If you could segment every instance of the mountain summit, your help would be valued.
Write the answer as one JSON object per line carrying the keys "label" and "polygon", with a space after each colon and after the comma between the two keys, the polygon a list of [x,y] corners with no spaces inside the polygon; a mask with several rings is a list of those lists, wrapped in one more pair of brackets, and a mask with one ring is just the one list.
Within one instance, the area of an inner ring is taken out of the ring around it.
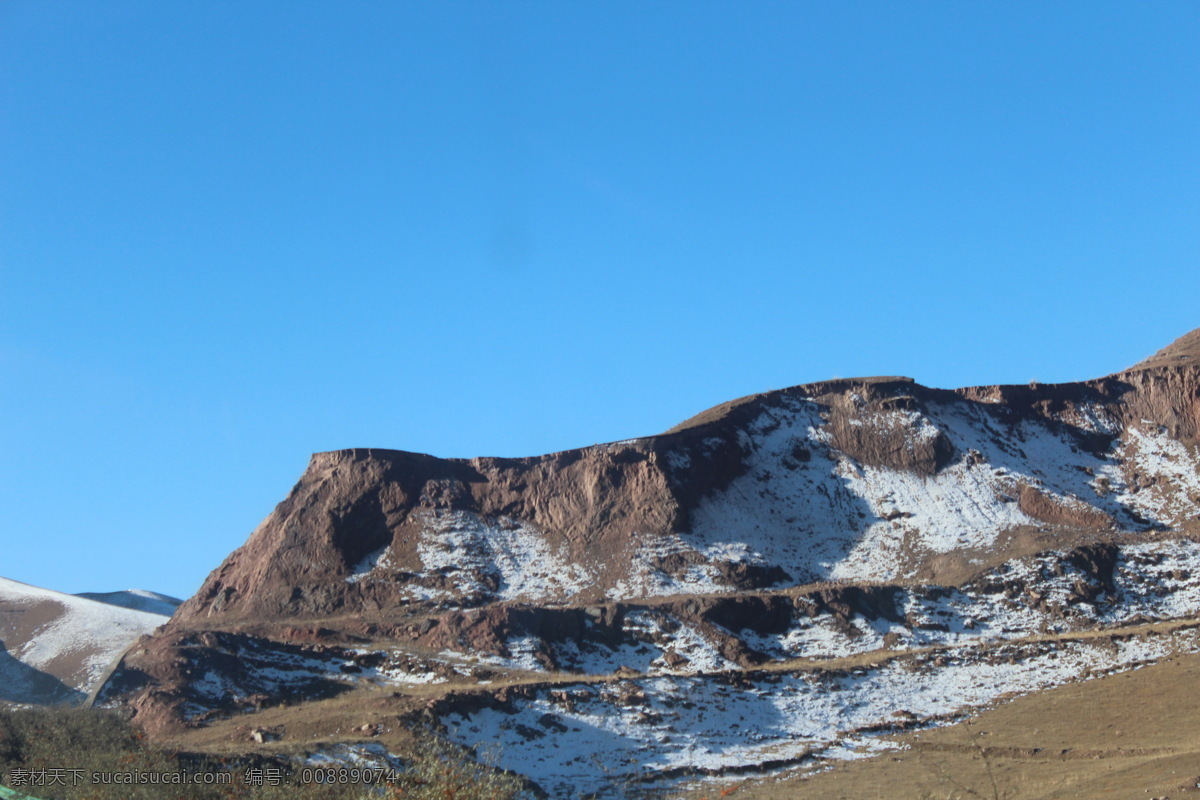
{"label": "mountain summit", "polygon": [[1200,365],[1200,328],[1186,334],[1148,358],[1125,371],[1130,372],[1135,370],[1150,369],[1161,367],[1192,367]]}

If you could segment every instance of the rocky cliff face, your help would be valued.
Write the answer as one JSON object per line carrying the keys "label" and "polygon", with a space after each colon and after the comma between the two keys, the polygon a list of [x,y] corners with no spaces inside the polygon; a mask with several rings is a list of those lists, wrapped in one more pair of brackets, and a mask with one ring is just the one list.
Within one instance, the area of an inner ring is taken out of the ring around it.
{"label": "rocky cliff face", "polygon": [[[654,756],[691,771],[761,768],[784,750],[798,763],[902,719],[924,725],[1015,688],[1033,689],[1078,677],[1079,664],[1103,672],[1160,652],[1148,646],[1076,647],[1061,664],[1043,638],[1163,623],[1200,613],[1200,549],[1190,538],[1200,524],[1200,334],[1195,331],[1136,367],[1092,382],[936,390],[899,376],[830,381],[749,396],[714,408],[658,436],[521,459],[445,459],[391,450],[358,449],[316,454],[295,489],[182,607],[166,629],[133,650],[103,696],[130,705],[147,727],[166,730],[346,691],[446,684],[445,698],[407,710],[467,744],[492,737],[524,752],[549,731],[559,743],[592,725],[611,731],[604,743],[577,736],[581,752],[606,747]],[[701,718],[677,705],[680,692],[710,691],[714,674],[741,687],[745,713],[779,721],[776,732],[737,742],[724,715]],[[827,732],[805,740],[792,728],[830,703],[829,685],[854,694],[853,707],[884,709],[832,717]],[[883,654],[864,675],[845,674],[827,661],[865,653]],[[529,675],[588,675],[591,688],[529,684]],[[890,705],[895,692],[915,679],[927,694],[901,710]],[[582,766],[562,786],[599,781]],[[1002,666],[1015,670],[1008,683],[982,679]],[[617,688],[594,690],[599,675]],[[544,787],[563,775],[539,776]]]}
{"label": "rocky cliff face", "polygon": [[359,449],[317,454],[291,494],[176,614],[176,626],[200,627],[229,622],[385,609],[415,603],[467,606],[507,600],[549,604],[627,600],[681,592],[762,589],[826,580],[893,580],[916,576],[936,558],[961,549],[987,547],[1021,526],[1134,531],[1191,525],[1200,496],[1195,448],[1200,414],[1200,367],[1189,362],[1194,333],[1177,346],[1126,372],[1087,383],[935,390],[901,378],[845,380],[806,385],[746,398],[701,415],[666,434],[531,458],[454,460],[389,450]]}

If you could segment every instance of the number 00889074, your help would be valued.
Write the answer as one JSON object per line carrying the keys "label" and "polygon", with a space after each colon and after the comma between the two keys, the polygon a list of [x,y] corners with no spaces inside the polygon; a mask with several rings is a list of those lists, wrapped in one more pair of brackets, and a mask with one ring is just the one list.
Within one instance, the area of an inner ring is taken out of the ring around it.
{"label": "number 00889074", "polygon": [[388,784],[395,783],[398,779],[398,773],[393,769],[376,768],[312,767],[305,767],[300,772],[301,783],[330,784]]}

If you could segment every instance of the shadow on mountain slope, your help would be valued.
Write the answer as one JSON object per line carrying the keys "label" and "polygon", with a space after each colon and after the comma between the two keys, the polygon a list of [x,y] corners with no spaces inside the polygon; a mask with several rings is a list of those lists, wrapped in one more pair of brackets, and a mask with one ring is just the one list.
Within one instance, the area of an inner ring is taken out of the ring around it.
{"label": "shadow on mountain slope", "polygon": [[70,687],[54,676],[36,669],[22,662],[10,655],[2,641],[0,641],[0,702],[46,704],[77,703],[84,699],[84,693]]}

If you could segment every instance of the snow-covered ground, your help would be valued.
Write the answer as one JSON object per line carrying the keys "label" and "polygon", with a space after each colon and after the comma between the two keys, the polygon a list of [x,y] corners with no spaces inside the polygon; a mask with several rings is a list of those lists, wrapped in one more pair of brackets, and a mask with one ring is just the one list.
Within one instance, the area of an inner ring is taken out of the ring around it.
{"label": "snow-covered ground", "polygon": [[1099,487],[1099,481],[1104,481],[1113,501],[1138,512],[1144,517],[1169,526],[1177,526],[1188,520],[1196,519],[1200,500],[1200,458],[1195,450],[1170,437],[1165,430],[1144,420],[1141,428],[1131,428],[1116,447],[1116,455],[1148,479],[1148,485],[1129,487],[1124,471],[1115,463],[1106,465],[1093,485]]}
{"label": "snow-covered ground", "polygon": [[[870,756],[893,746],[885,735],[894,730],[947,723],[1006,697],[1144,664],[1175,653],[1200,651],[1200,631],[1184,626],[1172,632],[1090,639],[1093,630],[1152,619],[1193,618],[1200,615],[1200,543],[1179,539],[1126,544],[1115,550],[1092,549],[1093,562],[1107,558],[1112,575],[1070,551],[1017,559],[980,575],[962,588],[898,587],[891,589],[895,614],[885,609],[878,618],[817,613],[805,597],[797,598],[791,626],[775,634],[722,630],[713,623],[680,618],[666,607],[627,608],[617,640],[588,635],[569,641],[546,641],[527,633],[514,633],[507,642],[508,657],[451,651],[421,658],[402,652],[280,649],[244,642],[226,649],[246,671],[237,677],[213,671],[194,681],[193,716],[232,697],[250,701],[256,691],[275,697],[321,690],[322,684],[397,686],[473,679],[474,666],[545,672],[547,652],[563,668],[607,677],[606,681],[550,682],[530,696],[517,694],[505,705],[442,718],[452,739],[461,744],[492,748],[501,766],[529,776],[556,797],[573,797],[584,791],[616,797],[628,781],[659,783],[766,763],[811,764]],[[798,663],[781,672],[744,672],[722,654],[719,637],[735,637],[773,659],[826,659],[885,649],[876,665],[849,669]],[[622,666],[637,671],[622,678]]]}
{"label": "snow-covered ground", "polygon": [[662,610],[633,610],[623,618],[620,642],[611,643],[592,638],[560,640],[544,640],[527,632],[510,635],[505,643],[509,657],[447,650],[444,655],[466,663],[478,663],[510,670],[546,672],[549,668],[537,658],[536,653],[550,654],[559,670],[597,675],[613,674],[624,668],[647,674],[674,673],[689,674],[729,669],[738,665],[721,655],[717,645],[694,626],[680,621]]}
{"label": "snow-covered ground", "polygon": [[244,636],[216,634],[200,647],[184,650],[183,657],[200,657],[188,670],[195,675],[188,682],[184,716],[193,720],[211,710],[246,711],[263,704],[274,705],[283,700],[324,697],[357,687],[403,688],[421,684],[436,684],[473,677],[473,666],[488,660],[448,652],[444,657],[415,655],[397,650],[326,647],[313,648]]}
{"label": "snow-covered ground", "polygon": [[737,676],[730,679],[666,676],[624,681],[606,685],[580,684],[541,692],[535,699],[465,715],[455,713],[444,720],[453,739],[464,745],[494,745],[502,767],[530,776],[554,797],[574,797],[591,792],[618,798],[628,782],[664,783],[683,775],[807,758],[842,759],[865,757],[894,746],[881,737],[903,727],[941,724],[1010,695],[1045,689],[1087,676],[1131,667],[1178,652],[1194,652],[1200,647],[1195,630],[1168,637],[1146,637],[1099,643],[1071,641],[1002,645],[994,649],[960,648],[937,655],[920,654],[894,659],[879,667],[839,671]]}
{"label": "snow-covered ground", "polygon": [[[1019,418],[1003,406],[949,399],[897,409],[861,406],[839,424],[874,430],[912,455],[951,442],[950,460],[932,475],[864,463],[839,450],[829,410],[810,399],[784,397],[735,434],[745,472],[690,508],[689,529],[668,534],[641,532],[624,576],[611,586],[603,613],[580,609],[582,636],[550,639],[523,629],[508,630],[498,652],[470,652],[464,643],[435,655],[364,649],[309,648],[236,638],[191,681],[189,715],[295,695],[310,697],[366,684],[401,688],[418,684],[503,682],[505,673],[543,672],[548,684],[493,707],[443,719],[456,742],[499,746],[502,766],[529,775],[555,796],[616,795],[622,783],[783,762],[864,757],[891,746],[882,734],[901,727],[942,724],[1006,697],[1200,648],[1200,632],[1182,626],[1172,634],[1090,638],[1092,632],[1139,622],[1200,617],[1200,545],[1185,538],[1157,541],[1118,534],[1114,568],[1110,550],[1052,552],[1010,561],[957,588],[909,585],[921,559],[962,550],[986,550],[1014,527],[1048,525],[1034,513],[1128,532],[1175,527],[1195,517],[1200,500],[1200,458],[1150,422],[1123,429],[1098,406],[1080,406],[1059,421]],[[410,600],[465,606],[498,601],[559,606],[593,587],[601,569],[578,561],[543,531],[521,520],[456,510],[420,510],[419,565],[402,580]],[[639,598],[732,593],[741,567],[783,570],[782,587],[823,580],[904,585],[868,588],[871,602],[843,604],[833,586],[828,596],[787,596],[783,624],[756,625],[746,614],[714,615],[712,599],[638,603]],[[661,455],[668,472],[693,470],[706,456],[725,457],[736,441],[715,437]],[[394,582],[399,570],[389,546],[364,556],[346,579],[349,583]],[[32,665],[74,644],[49,623],[18,657]],[[819,663],[876,651],[879,664],[845,671]],[[723,629],[716,618],[746,620],[751,629]],[[739,665],[768,662],[779,672],[744,672]],[[560,683],[564,671],[604,680]],[[1115,437],[1108,452],[1092,452],[1099,436]]]}
{"label": "snow-covered ground", "polygon": [[[964,588],[913,587],[896,590],[896,604],[904,622],[857,616],[849,624],[829,612],[797,620],[784,634],[764,635],[746,631],[735,632],[752,648],[776,658],[834,658],[881,649],[899,649],[1000,641],[1044,633],[1076,632],[1129,624],[1140,619],[1168,620],[1200,616],[1200,544],[1181,540],[1127,545],[1121,548],[1113,578],[1115,591],[1107,592],[1057,553],[1013,561],[983,575]],[[1078,592],[1081,585],[1096,595],[1092,601],[1084,600]],[[1000,591],[1003,584],[1020,587],[1019,591]]]}
{"label": "snow-covered ground", "polygon": [[1123,545],[1119,547],[1110,590],[1072,562],[1070,552],[1053,552],[1011,561],[981,575],[962,588],[910,586],[890,588],[894,613],[869,617],[855,613],[850,619],[813,607],[811,598],[797,597],[790,626],[771,635],[748,629],[727,631],[714,623],[697,624],[662,609],[631,610],[624,619],[622,640],[613,644],[589,638],[578,641],[545,641],[525,632],[514,634],[507,643],[510,658],[456,653],[457,657],[509,669],[548,671],[534,653],[549,654],[559,669],[594,674],[612,674],[623,666],[647,674],[701,674],[732,668],[736,664],[721,655],[720,637],[736,637],[755,651],[773,660],[838,658],[867,652],[1002,641],[1044,633],[1065,633],[1126,625],[1141,619],[1169,620],[1200,616],[1200,544],[1186,539]]}
{"label": "snow-covered ground", "polygon": [[[716,565],[739,563],[780,567],[797,583],[827,579],[877,581],[908,577],[919,557],[993,545],[1000,533],[1018,526],[1043,524],[1020,507],[1019,497],[1024,487],[1069,513],[1084,514],[1133,531],[1156,525],[1173,526],[1196,516],[1200,493],[1200,455],[1149,423],[1122,432],[1100,407],[1082,406],[1060,422],[1018,418],[1003,407],[965,401],[929,403],[926,411],[864,410],[848,424],[877,427],[880,433],[900,431],[913,448],[940,435],[953,444],[956,456],[934,475],[861,463],[835,448],[826,413],[814,400],[783,398],[778,406],[767,408],[738,435],[746,455],[746,473],[701,501],[688,532],[644,539],[625,578],[608,593],[614,600],[682,593],[733,591]],[[1108,453],[1089,453],[1071,429],[1120,437]],[[687,572],[670,575],[657,566],[665,555],[689,554]],[[665,460],[674,469],[685,469],[692,460],[685,454],[670,453]],[[1149,476],[1150,486],[1130,487],[1128,474]]]}
{"label": "snow-covered ground", "polygon": [[[339,743],[326,745],[311,752],[303,758],[302,763],[306,766],[323,768],[346,769],[358,768],[387,771],[392,770],[402,770],[406,767],[403,761],[391,755],[383,745],[375,742],[363,743]],[[382,783],[382,778],[375,782]]]}
{"label": "snow-covered ground", "polygon": [[[551,652],[559,663],[594,674],[612,675],[620,665],[643,674],[601,683],[560,684],[502,706],[444,718],[453,740],[465,745],[497,744],[501,766],[529,775],[553,796],[573,797],[584,791],[617,798],[626,782],[666,782],[686,776],[772,763],[810,763],[870,756],[891,745],[884,735],[903,728],[945,724],[1003,698],[1137,666],[1177,653],[1200,652],[1200,631],[1186,624],[1171,631],[1095,638],[1096,631],[1154,620],[1200,618],[1200,544],[1187,539],[1166,539],[1016,559],[978,576],[962,588],[920,586],[888,588],[895,608],[876,617],[816,612],[810,598],[798,597],[791,626],[771,635],[688,623],[661,609],[630,610],[624,622],[624,639],[617,645],[544,642],[524,634],[514,652]],[[774,660],[831,659],[880,650],[879,665],[839,670],[817,663],[781,672],[742,672],[722,655],[714,634],[732,636]],[[509,666],[545,670],[532,658]],[[686,657],[668,662],[669,653]]]}

